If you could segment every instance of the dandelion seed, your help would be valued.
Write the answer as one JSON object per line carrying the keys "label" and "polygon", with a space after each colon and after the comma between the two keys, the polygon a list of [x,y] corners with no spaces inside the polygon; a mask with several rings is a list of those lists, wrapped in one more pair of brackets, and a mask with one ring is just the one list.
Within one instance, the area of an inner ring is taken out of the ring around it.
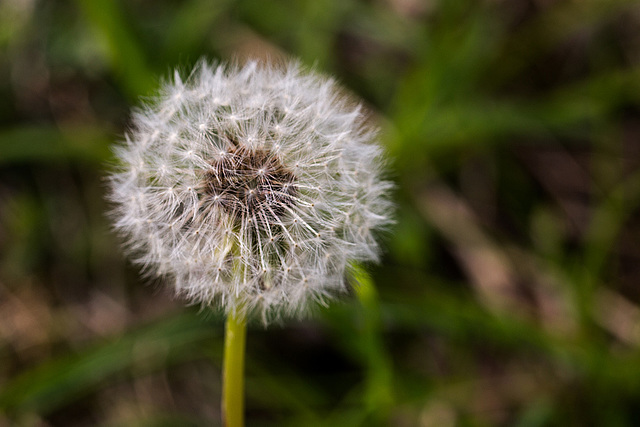
{"label": "dandelion seed", "polygon": [[[131,132],[116,151],[119,165],[109,181],[116,230],[122,235],[128,251],[149,276],[162,276],[191,302],[221,307],[228,313],[258,311],[267,322],[281,315],[302,315],[312,303],[324,303],[328,296],[345,289],[345,270],[350,262],[376,260],[378,249],[373,232],[388,223],[391,204],[386,196],[391,184],[381,179],[381,150],[375,140],[376,131],[365,124],[360,109],[352,109],[331,80],[303,70],[295,63],[278,68],[250,63],[243,67],[221,65],[213,66],[202,61],[187,80],[176,74],[155,101],[135,113]],[[159,113],[171,110],[170,117]]]}

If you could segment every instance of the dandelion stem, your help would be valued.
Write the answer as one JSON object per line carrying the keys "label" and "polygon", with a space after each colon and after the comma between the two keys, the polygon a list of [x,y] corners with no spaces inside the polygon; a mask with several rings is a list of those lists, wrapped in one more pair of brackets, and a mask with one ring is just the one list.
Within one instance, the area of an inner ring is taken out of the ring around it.
{"label": "dandelion stem", "polygon": [[222,410],[223,424],[227,427],[242,427],[244,424],[244,358],[246,338],[246,319],[244,315],[235,311],[228,315],[226,322],[224,354],[223,369],[223,381]]}

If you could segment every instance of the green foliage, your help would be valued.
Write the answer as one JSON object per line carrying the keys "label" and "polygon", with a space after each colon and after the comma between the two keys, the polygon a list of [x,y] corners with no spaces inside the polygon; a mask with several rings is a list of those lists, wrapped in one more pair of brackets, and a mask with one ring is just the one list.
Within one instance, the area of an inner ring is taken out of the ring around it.
{"label": "green foliage", "polygon": [[219,417],[222,318],[189,309],[137,275],[119,256],[117,238],[108,232],[102,181],[111,158],[110,145],[127,131],[129,110],[175,68],[188,69],[202,54],[212,59],[242,61],[247,55],[292,56],[338,78],[347,90],[365,99],[370,118],[381,123],[381,136],[390,155],[389,175],[397,182],[397,223],[382,237],[387,251],[380,266],[353,267],[354,295],[321,311],[315,318],[263,330],[258,324],[249,326],[247,362],[247,420],[249,425],[458,425],[462,426],[637,425],[640,390],[640,246],[640,148],[640,21],[637,2],[631,0],[541,1],[469,1],[243,0],[135,1],[79,0],[75,2],[9,1],[0,5],[0,225],[0,425],[217,425]]}

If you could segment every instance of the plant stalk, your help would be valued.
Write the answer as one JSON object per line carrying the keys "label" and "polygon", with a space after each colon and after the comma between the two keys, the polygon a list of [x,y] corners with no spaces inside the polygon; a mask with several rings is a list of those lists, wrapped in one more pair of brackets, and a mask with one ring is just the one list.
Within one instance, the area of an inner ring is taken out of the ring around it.
{"label": "plant stalk", "polygon": [[241,313],[235,311],[228,315],[226,322],[223,367],[222,413],[223,425],[227,427],[244,427],[244,360],[246,341],[246,317]]}

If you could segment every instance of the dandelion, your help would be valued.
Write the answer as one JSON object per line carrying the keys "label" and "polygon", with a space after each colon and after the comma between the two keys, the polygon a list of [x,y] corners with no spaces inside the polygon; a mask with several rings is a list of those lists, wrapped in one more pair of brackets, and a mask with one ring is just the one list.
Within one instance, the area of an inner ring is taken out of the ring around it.
{"label": "dandelion", "polygon": [[242,68],[201,63],[186,82],[176,73],[173,82],[163,86],[161,96],[134,113],[132,132],[116,150],[120,169],[111,176],[111,197],[116,230],[123,236],[129,253],[149,276],[162,276],[175,286],[175,291],[191,302],[219,306],[229,313],[238,310],[259,312],[266,323],[280,315],[303,315],[311,303],[322,303],[345,288],[345,269],[350,262],[376,260],[378,250],[373,231],[388,222],[389,203],[386,194],[390,184],[380,179],[380,149],[375,143],[375,131],[366,126],[361,110],[340,96],[333,82],[315,74],[304,74],[296,63],[277,69],[251,62]]}
{"label": "dandelion", "polygon": [[109,181],[116,230],[123,236],[127,251],[148,276],[160,276],[173,285],[177,293],[193,303],[221,307],[235,321],[253,313],[259,314],[265,324],[279,317],[303,315],[315,306],[346,290],[345,272],[350,263],[377,260],[379,250],[373,233],[389,222],[390,201],[386,197],[391,184],[381,179],[381,149],[376,143],[376,130],[367,125],[360,107],[352,105],[339,91],[332,80],[304,70],[296,63],[275,67],[250,62],[244,66],[210,65],[202,61],[185,81],[176,71],[173,81],[164,85],[159,96],[134,113],[132,130],[115,152],[120,165]]}

